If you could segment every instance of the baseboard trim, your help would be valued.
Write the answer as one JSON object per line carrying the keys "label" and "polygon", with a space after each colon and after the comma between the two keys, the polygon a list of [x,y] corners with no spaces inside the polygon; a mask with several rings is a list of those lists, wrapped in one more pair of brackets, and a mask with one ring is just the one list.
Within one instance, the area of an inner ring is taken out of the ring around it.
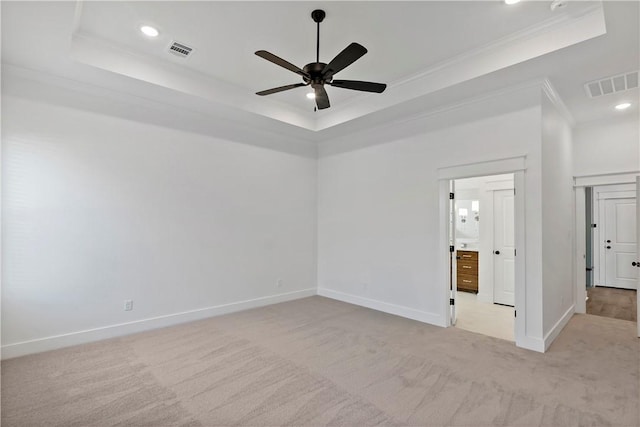
{"label": "baseboard trim", "polygon": [[564,314],[558,321],[544,337],[544,351],[548,350],[551,344],[557,337],[569,321],[575,312],[575,304],[572,304],[569,308]]}
{"label": "baseboard trim", "polygon": [[446,319],[439,315],[433,313],[422,311],[407,307],[388,303],[351,294],[341,292],[325,288],[318,288],[317,293],[318,295],[356,305],[391,314],[410,319],[437,326],[446,327]]}
{"label": "baseboard trim", "polygon": [[209,307],[130,322],[74,332],[5,345],[1,346],[1,356],[2,360],[61,348],[123,336],[145,331],[179,324],[249,309],[312,296],[317,294],[315,287],[303,290],[263,297]]}

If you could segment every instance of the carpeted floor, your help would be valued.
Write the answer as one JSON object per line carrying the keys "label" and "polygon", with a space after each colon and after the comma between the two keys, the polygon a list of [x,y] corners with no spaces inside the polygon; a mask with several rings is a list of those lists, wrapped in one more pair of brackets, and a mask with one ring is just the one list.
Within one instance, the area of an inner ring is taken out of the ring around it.
{"label": "carpeted floor", "polygon": [[575,315],[546,355],[519,349],[509,342],[453,328],[439,328],[320,297],[313,297],[122,338],[2,361],[2,426],[166,426],[385,425],[417,425],[626,426],[639,426],[640,339],[632,322],[585,315]]}
{"label": "carpeted floor", "polygon": [[611,288],[609,287],[594,287],[588,289],[587,313],[589,314],[636,322],[637,320],[637,296],[635,290]]}

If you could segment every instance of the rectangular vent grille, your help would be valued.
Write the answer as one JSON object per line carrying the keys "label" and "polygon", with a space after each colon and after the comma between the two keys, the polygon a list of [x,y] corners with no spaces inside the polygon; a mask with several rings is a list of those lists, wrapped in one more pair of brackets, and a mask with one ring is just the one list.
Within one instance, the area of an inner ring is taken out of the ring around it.
{"label": "rectangular vent grille", "polygon": [[185,44],[174,41],[173,41],[171,45],[169,47],[169,52],[181,57],[187,57],[192,53],[193,49],[193,48],[190,47],[185,45]]}
{"label": "rectangular vent grille", "polygon": [[618,75],[590,82],[584,85],[587,95],[592,98],[615,93],[625,91],[631,89],[638,88],[638,71],[634,71],[627,73]]}

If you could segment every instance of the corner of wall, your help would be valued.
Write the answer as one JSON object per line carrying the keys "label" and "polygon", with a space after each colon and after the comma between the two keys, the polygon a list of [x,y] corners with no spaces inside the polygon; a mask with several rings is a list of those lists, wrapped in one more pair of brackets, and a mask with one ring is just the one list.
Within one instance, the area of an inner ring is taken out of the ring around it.
{"label": "corner of wall", "polygon": [[543,332],[546,349],[564,326],[575,309],[575,294],[573,284],[575,280],[575,266],[573,261],[575,250],[575,217],[572,157],[572,137],[571,118],[564,112],[565,106],[549,84],[543,89],[541,139],[542,194],[544,201],[542,208],[542,274]]}
{"label": "corner of wall", "polygon": [[544,337],[544,348],[543,352],[547,351],[552,343],[557,337],[572,317],[575,312],[575,304],[572,304],[571,306]]}
{"label": "corner of wall", "polygon": [[398,305],[341,292],[325,288],[319,288],[317,294],[321,296],[356,305],[368,308],[390,314],[437,326],[443,327],[447,327],[447,320],[445,316]]}

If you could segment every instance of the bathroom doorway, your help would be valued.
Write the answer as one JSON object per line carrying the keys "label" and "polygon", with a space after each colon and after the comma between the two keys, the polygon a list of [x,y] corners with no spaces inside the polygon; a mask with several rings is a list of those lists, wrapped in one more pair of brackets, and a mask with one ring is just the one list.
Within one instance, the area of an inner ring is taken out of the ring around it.
{"label": "bathroom doorway", "polygon": [[451,260],[452,284],[455,290],[455,317],[452,324],[459,328],[515,342],[515,322],[514,318],[515,292],[515,195],[514,174],[502,174],[452,180],[451,184],[453,196],[451,200],[451,245],[453,249]]}

